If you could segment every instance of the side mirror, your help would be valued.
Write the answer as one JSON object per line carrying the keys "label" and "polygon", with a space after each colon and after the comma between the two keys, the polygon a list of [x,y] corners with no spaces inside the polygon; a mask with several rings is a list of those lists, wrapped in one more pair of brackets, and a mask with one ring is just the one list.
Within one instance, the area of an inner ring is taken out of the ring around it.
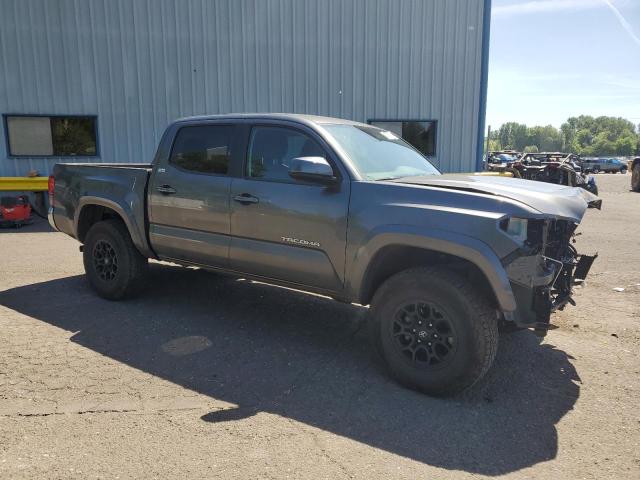
{"label": "side mirror", "polygon": [[292,159],[289,174],[292,178],[305,181],[327,184],[332,184],[337,181],[332,168],[325,158],[321,157],[313,157],[300,157]]}

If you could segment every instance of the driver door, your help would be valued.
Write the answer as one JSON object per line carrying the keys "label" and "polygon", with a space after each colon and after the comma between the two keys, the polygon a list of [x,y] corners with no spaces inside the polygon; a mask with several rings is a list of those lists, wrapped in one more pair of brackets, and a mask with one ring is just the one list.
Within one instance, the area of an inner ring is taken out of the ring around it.
{"label": "driver door", "polygon": [[[321,139],[308,132],[296,128],[277,125],[254,125],[250,132],[243,178],[233,178],[231,186],[231,232],[230,261],[232,269],[254,275],[307,286],[330,292],[341,291],[343,284],[350,182],[345,175],[340,175],[335,163]],[[321,156],[331,163],[339,183],[329,186],[293,179],[288,173],[292,159],[303,156]]]}

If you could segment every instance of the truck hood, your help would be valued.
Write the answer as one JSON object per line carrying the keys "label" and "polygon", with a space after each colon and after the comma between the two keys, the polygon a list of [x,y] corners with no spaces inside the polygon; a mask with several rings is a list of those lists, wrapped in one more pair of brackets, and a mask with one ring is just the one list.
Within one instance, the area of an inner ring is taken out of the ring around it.
{"label": "truck hood", "polygon": [[392,182],[482,193],[506,198],[520,202],[534,209],[543,214],[580,222],[588,206],[600,209],[602,201],[598,197],[579,187],[570,187],[548,183],[501,176],[492,176],[449,174],[438,176],[428,176],[406,177],[394,180]]}

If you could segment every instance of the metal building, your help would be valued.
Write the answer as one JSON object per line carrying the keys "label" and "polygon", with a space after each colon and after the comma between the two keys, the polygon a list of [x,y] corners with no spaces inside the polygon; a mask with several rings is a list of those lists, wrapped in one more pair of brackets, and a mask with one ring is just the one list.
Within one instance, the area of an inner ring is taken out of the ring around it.
{"label": "metal building", "polygon": [[405,136],[418,136],[422,148],[444,172],[474,171],[481,157],[485,110],[490,0],[0,0],[0,110],[3,126],[0,133],[0,176],[26,175],[32,169],[46,175],[54,163],[62,161],[150,162],[163,130],[174,119],[188,115],[236,112],[299,112],[341,117],[366,122],[379,122]]}

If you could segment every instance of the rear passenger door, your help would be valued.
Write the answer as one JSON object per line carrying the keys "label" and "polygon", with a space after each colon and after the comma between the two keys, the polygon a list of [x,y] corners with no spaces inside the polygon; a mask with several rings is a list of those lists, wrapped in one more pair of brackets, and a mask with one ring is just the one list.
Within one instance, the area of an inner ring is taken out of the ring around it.
{"label": "rear passenger door", "polygon": [[235,125],[208,123],[181,126],[177,132],[168,159],[158,165],[155,170],[149,188],[149,236],[152,247],[159,257],[168,260],[181,260],[199,264],[220,267],[228,267],[230,237],[229,192],[231,183],[230,170],[234,154],[236,131]]}
{"label": "rear passenger door", "polygon": [[[237,271],[317,288],[326,291],[340,291],[343,285],[347,222],[350,183],[346,172],[341,170],[336,158],[327,145],[314,132],[291,126],[273,125],[253,125],[249,135],[243,178],[234,178],[231,188],[231,229],[232,241],[230,251],[231,268]],[[289,176],[288,170],[294,157],[323,157],[331,164],[338,182],[330,186],[296,180]]]}

